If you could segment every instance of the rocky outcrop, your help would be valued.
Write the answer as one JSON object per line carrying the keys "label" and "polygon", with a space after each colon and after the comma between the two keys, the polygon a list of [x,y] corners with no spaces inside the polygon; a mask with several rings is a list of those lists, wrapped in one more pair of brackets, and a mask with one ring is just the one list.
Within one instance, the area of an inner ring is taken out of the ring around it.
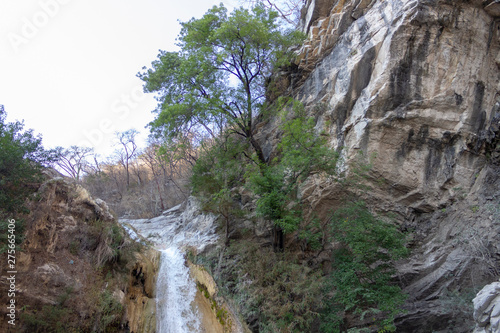
{"label": "rocky outcrop", "polygon": [[474,319],[476,323],[476,327],[473,333],[489,333],[500,332],[500,282],[495,282],[484,287],[473,300],[474,306]]}
{"label": "rocky outcrop", "polygon": [[188,247],[197,249],[197,251],[203,251],[207,248],[216,244],[218,236],[216,232],[216,215],[202,213],[198,201],[193,197],[189,197],[184,204],[177,205],[162,213],[162,215],[149,219],[120,219],[120,223],[124,225],[127,229],[130,227],[146,240],[152,243],[159,248],[164,248],[174,244],[182,248]]}
{"label": "rocky outcrop", "polygon": [[210,332],[219,333],[251,333],[250,329],[245,324],[241,322],[233,308],[224,297],[219,294],[219,289],[215,281],[208,271],[203,266],[194,264],[192,262],[188,262],[190,272],[198,287],[198,292],[196,295],[195,301],[202,318],[202,326],[206,328],[210,328]]}
{"label": "rocky outcrop", "polygon": [[159,266],[160,256],[160,252],[151,249],[136,254],[136,263],[130,271],[129,282],[127,289],[127,293],[123,295],[123,302],[126,308],[126,314],[128,321],[128,327],[132,333],[152,333],[156,332],[156,283]]}
{"label": "rocky outcrop", "polygon": [[198,287],[198,292],[195,299],[197,306],[202,318],[202,326],[206,328],[210,328],[210,332],[219,333],[249,333],[251,332],[245,324],[241,322],[233,309],[229,304],[226,299],[219,294],[217,285],[210,273],[202,266],[188,262],[191,274],[195,281]]}
{"label": "rocky outcrop", "polygon": [[[472,321],[470,308],[453,309],[444,302],[448,294],[465,295],[498,277],[500,268],[500,165],[499,161],[500,93],[500,30],[498,1],[402,0],[338,0],[330,1],[308,0],[301,25],[308,38],[299,51],[296,69],[288,73],[288,93],[300,98],[317,122],[317,131],[328,132],[331,146],[340,152],[346,168],[363,153],[364,157],[375,156],[367,179],[372,191],[358,193],[378,213],[392,213],[402,228],[411,234],[412,257],[398,265],[401,283],[409,295],[406,306],[407,314],[398,319],[398,332],[424,332],[444,330],[468,331]],[[310,210],[320,217],[325,217],[341,203],[344,190],[336,183],[315,176],[302,186],[302,195]],[[262,142],[278,142],[276,123],[270,122],[260,128],[259,136]],[[266,154],[272,155],[274,144],[266,144]],[[465,317],[469,323],[458,323],[456,319]]]}
{"label": "rocky outcrop", "polygon": [[[47,172],[47,179],[33,196],[29,204],[30,214],[24,217],[23,229],[19,219],[16,231],[16,237],[25,237],[21,247],[23,251],[16,251],[16,326],[7,326],[6,320],[0,322],[0,331],[5,332],[12,328],[16,332],[35,332],[63,330],[87,332],[98,331],[129,331],[127,315],[124,310],[125,305],[132,306],[143,299],[125,301],[125,296],[134,286],[127,286],[128,274],[132,271],[136,260],[146,265],[144,258],[134,257],[138,249],[137,244],[128,238],[125,231],[119,226],[105,202],[92,198],[86,190],[78,184],[53,172]],[[7,292],[0,294],[0,302],[7,304]],[[2,276],[2,291],[4,286],[6,276]],[[1,271],[5,274],[6,270],[2,261]],[[5,318],[5,307],[0,312]]]}

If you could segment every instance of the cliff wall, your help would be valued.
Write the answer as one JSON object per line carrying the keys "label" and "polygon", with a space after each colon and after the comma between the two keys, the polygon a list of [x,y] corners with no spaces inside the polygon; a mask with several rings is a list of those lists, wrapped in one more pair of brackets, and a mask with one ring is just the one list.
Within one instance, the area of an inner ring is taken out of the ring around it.
{"label": "cliff wall", "polygon": [[[316,118],[318,131],[328,131],[331,145],[340,151],[347,164],[362,152],[364,156],[375,156],[368,180],[372,190],[359,195],[378,213],[393,213],[402,229],[409,232],[412,254],[409,259],[398,264],[399,278],[409,296],[406,306],[407,313],[398,319],[398,332],[465,331],[472,323],[470,298],[485,284],[497,279],[500,273],[500,148],[499,144],[500,108],[500,5],[499,1],[400,0],[309,0],[304,9],[301,25],[308,38],[298,52],[297,66],[282,76],[282,92],[294,95],[306,105],[311,116]],[[336,184],[312,178],[303,187],[302,194],[310,209],[320,216],[328,214],[340,204],[341,191]],[[267,155],[272,155],[280,134],[275,124],[272,120],[261,127],[259,134]],[[464,307],[456,305],[467,297]]]}
{"label": "cliff wall", "polygon": [[[24,217],[24,230],[16,229],[17,237],[24,237],[21,247],[16,250],[15,311],[15,326],[8,324],[6,320],[0,321],[0,332],[56,332],[64,331],[93,332],[102,331],[125,332],[154,332],[156,328],[154,316],[155,310],[154,287],[158,265],[157,252],[145,249],[128,237],[126,231],[121,228],[104,201],[94,198],[81,186],[55,172],[47,171],[47,178],[32,197],[29,204],[30,213]],[[8,304],[6,259],[0,265],[2,275],[0,302]],[[7,307],[3,307],[0,313],[3,318],[7,318]]]}

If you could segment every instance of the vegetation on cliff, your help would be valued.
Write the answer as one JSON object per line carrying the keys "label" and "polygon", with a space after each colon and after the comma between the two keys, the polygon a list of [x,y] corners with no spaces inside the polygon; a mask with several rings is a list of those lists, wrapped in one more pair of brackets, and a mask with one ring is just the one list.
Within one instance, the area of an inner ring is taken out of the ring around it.
{"label": "vegetation on cliff", "polygon": [[173,139],[179,138],[190,132],[200,133],[215,139],[224,132],[239,135],[249,143],[261,164],[266,162],[260,143],[255,138],[255,119],[265,101],[265,81],[273,68],[289,61],[291,54],[289,48],[301,41],[301,34],[294,31],[282,31],[277,22],[277,13],[269,11],[258,5],[249,10],[237,9],[228,15],[225,7],[221,5],[211,9],[201,18],[182,23],[182,29],[178,39],[179,52],[169,52],[161,51],[157,60],[152,63],[153,68],[137,74],[145,83],[144,88],[146,92],[155,92],[159,102],[156,119],[150,123],[151,130],[158,135]]}
{"label": "vegetation on cliff", "polygon": [[[392,1],[306,1],[301,24],[310,37],[299,49],[296,63],[291,63],[293,46],[303,38],[298,32],[286,31],[276,21],[278,15],[260,5],[251,10],[239,9],[230,14],[223,6],[211,8],[204,17],[183,23],[177,52],[161,51],[151,67],[137,74],[145,83],[145,91],[157,94],[159,103],[150,126],[152,135],[149,147],[143,151],[136,150],[132,131],[117,134],[120,150],[106,162],[87,163],[79,146],[58,152],[69,164],[70,175],[107,200],[120,216],[151,217],[181,202],[191,192],[202,201],[204,209],[219,216],[223,236],[220,246],[192,256],[193,261],[204,265],[255,332],[295,332],[394,331],[394,317],[401,313],[405,297],[402,286],[411,294],[404,314],[398,317],[398,330],[413,332],[452,330],[464,331],[470,318],[470,300],[477,287],[498,277],[499,166],[498,159],[499,108],[496,75],[498,68],[498,30],[492,29],[499,5],[492,2],[458,2],[440,1],[403,8]],[[31,180],[18,187],[15,178],[4,165],[12,156],[0,151],[0,204],[22,211],[21,203],[31,190]],[[19,153],[37,147],[36,138],[27,134],[25,142],[21,138],[22,123],[1,126],[0,146]],[[119,258],[113,249],[122,242],[110,224],[102,231],[97,256],[113,266]],[[415,255],[395,269],[394,262],[408,253],[402,228],[411,231]],[[64,297],[49,311],[39,306],[35,309],[52,323],[51,315],[66,315]],[[33,158],[25,158],[29,162],[16,164],[20,171],[41,165]],[[68,246],[72,255],[82,252],[81,243],[73,242]],[[373,151],[380,156],[373,165],[365,156]],[[307,102],[307,108],[289,96],[280,96],[285,92]],[[382,212],[394,212],[400,227]],[[277,8],[272,1],[248,1]],[[464,43],[463,35],[479,37]],[[363,151],[358,161],[352,166],[357,151]],[[369,183],[378,187],[372,190],[362,187]]]}
{"label": "vegetation on cliff", "polygon": [[[118,332],[124,329],[124,306],[118,292],[126,290],[130,271],[140,244],[129,239],[124,229],[119,225],[102,200],[94,200],[85,189],[75,182],[58,176],[56,172],[46,168],[60,157],[61,151],[43,149],[41,137],[34,135],[32,130],[25,130],[22,122],[7,123],[5,110],[0,105],[0,253],[9,252],[9,263],[15,267],[17,288],[13,292],[0,294],[1,301],[6,304],[14,298],[17,306],[15,322],[16,332]],[[0,330],[7,331],[15,327],[3,320]],[[7,229],[8,220],[15,220],[15,229]],[[16,249],[7,246],[15,239]],[[7,259],[0,266],[5,273]],[[0,313],[6,318],[5,308]]]}
{"label": "vegetation on cliff", "polygon": [[[198,139],[188,147],[196,152],[191,173],[191,184],[194,194],[201,198],[206,210],[219,215],[225,231],[225,245],[217,251],[199,255],[194,260],[207,266],[255,332],[337,332],[354,324],[345,318],[357,318],[358,325],[393,331],[393,318],[401,311],[404,295],[393,279],[395,261],[406,253],[404,236],[396,227],[375,216],[354,197],[346,197],[345,207],[331,213],[327,219],[317,217],[304,201],[302,187],[311,176],[342,182],[345,187],[355,186],[344,193],[356,193],[356,181],[339,171],[339,153],[328,146],[328,134],[323,132],[314,118],[309,118],[302,104],[289,97],[278,97],[271,103],[266,100],[266,82],[274,67],[290,65],[290,47],[300,41],[300,34],[280,32],[275,22],[276,15],[257,5],[252,11],[239,9],[230,14],[222,6],[213,8],[200,19],[183,23],[178,52],[161,52],[151,68],[138,75],[145,81],[145,91],[158,93],[157,117],[150,125],[153,135],[166,140],[175,146],[187,137]],[[270,221],[273,236],[269,245],[260,245],[245,237],[239,223],[248,218]],[[258,123],[272,118],[278,121],[280,143],[266,154],[256,136]],[[331,268],[323,266],[313,259],[322,253],[330,256]],[[242,200],[252,203],[244,208]]]}
{"label": "vegetation on cliff", "polygon": [[108,211],[106,204],[99,200],[94,200],[84,188],[68,179],[56,178],[45,181],[36,193],[36,200],[29,202],[30,213],[26,217],[25,239],[18,254],[17,268],[19,281],[22,281],[23,289],[16,296],[18,303],[22,305],[17,326],[20,332],[114,332],[123,331],[126,321],[123,295],[127,292],[129,280],[133,278],[131,271],[136,260],[136,253],[141,251],[141,244],[130,239],[125,231]]}
{"label": "vegetation on cliff", "polygon": [[[202,18],[183,23],[179,41],[180,52],[160,52],[151,69],[144,68],[138,75],[145,83],[144,91],[156,93],[159,102],[155,120],[150,124],[152,143],[144,152],[137,151],[133,131],[116,134],[122,148],[113,162],[81,165],[85,159],[73,165],[73,153],[78,157],[78,147],[58,152],[66,157],[75,179],[79,180],[83,169],[82,181],[98,195],[119,203],[117,212],[122,216],[132,210],[135,216],[150,217],[183,199],[172,199],[174,191],[189,189],[202,200],[205,210],[218,214],[224,229],[224,245],[195,259],[211,271],[228,297],[232,299],[255,332],[337,332],[353,326],[392,331],[394,318],[401,310],[405,297],[394,279],[394,261],[406,255],[404,235],[392,224],[373,214],[354,194],[360,190],[359,178],[369,167],[369,162],[361,161],[360,168],[346,168],[339,150],[331,149],[327,123],[320,123],[297,101],[273,91],[272,102],[266,98],[275,85],[271,80],[273,69],[290,67],[293,56],[292,48],[305,36],[294,31],[283,31],[277,23],[278,14],[256,5],[252,10],[238,9],[229,14],[223,6],[211,8]],[[332,208],[328,215],[319,216],[309,204],[303,188],[313,180],[341,183],[344,189],[343,206]],[[111,264],[119,259],[120,238],[115,227],[102,228],[103,242],[110,246],[98,249],[97,261]],[[254,242],[243,225],[243,220],[264,221],[269,227],[268,242]],[[269,121],[275,121],[279,143],[265,149],[258,137],[260,126]],[[182,184],[190,173],[189,187]],[[170,182],[174,184],[168,192],[165,185]]]}
{"label": "vegetation on cliff", "polygon": [[24,124],[18,121],[11,123],[6,123],[6,113],[3,106],[0,104],[0,214],[11,214],[21,212],[25,209],[25,201],[28,195],[33,193],[42,176],[41,172],[44,166],[53,161],[55,156],[53,152],[45,150],[42,145],[41,137],[34,135],[33,130],[24,130]]}
{"label": "vegetation on cliff", "polygon": [[29,195],[35,192],[42,179],[42,171],[45,166],[54,160],[55,156],[54,152],[45,150],[42,145],[41,137],[34,135],[33,130],[24,130],[24,123],[17,121],[10,123],[6,123],[6,113],[2,104],[0,107],[0,253],[4,253],[7,248],[7,220],[17,218],[17,230],[19,235],[16,239],[16,244],[20,244],[22,240],[22,236],[23,225],[22,214],[27,213],[26,201]]}

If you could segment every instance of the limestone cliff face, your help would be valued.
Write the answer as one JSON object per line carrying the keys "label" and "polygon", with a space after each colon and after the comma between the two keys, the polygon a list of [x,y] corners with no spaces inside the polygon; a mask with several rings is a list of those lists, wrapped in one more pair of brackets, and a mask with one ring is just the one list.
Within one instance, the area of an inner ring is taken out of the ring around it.
{"label": "limestone cliff face", "polygon": [[[308,35],[308,39],[299,51],[297,68],[287,76],[288,92],[303,101],[317,121],[317,129],[329,131],[332,146],[338,148],[346,161],[352,160],[361,150],[367,156],[377,154],[369,174],[372,190],[363,197],[376,211],[395,213],[402,228],[412,232],[412,257],[399,265],[401,283],[410,296],[406,306],[408,313],[400,318],[398,332],[425,332],[450,329],[459,316],[444,300],[453,289],[461,293],[469,289],[480,288],[500,274],[500,148],[499,144],[500,108],[500,5],[499,1],[403,0],[309,0],[303,12],[302,28]],[[321,216],[327,213],[339,203],[339,189],[334,185],[311,179],[304,187],[303,194],[311,209]],[[277,141],[274,124],[268,124],[260,131],[261,139],[270,142]],[[269,144],[265,153],[271,154],[273,145]]]}

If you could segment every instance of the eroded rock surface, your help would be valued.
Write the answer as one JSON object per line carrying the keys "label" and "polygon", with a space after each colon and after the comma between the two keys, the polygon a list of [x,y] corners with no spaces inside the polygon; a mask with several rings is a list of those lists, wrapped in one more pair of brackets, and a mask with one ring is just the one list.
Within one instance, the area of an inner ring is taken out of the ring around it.
{"label": "eroded rock surface", "polygon": [[476,323],[476,327],[473,333],[493,333],[500,332],[500,282],[494,282],[484,287],[473,300],[474,306],[474,319]]}
{"label": "eroded rock surface", "polygon": [[194,197],[190,197],[184,204],[173,207],[166,211],[160,216],[149,219],[120,219],[120,221],[125,227],[130,226],[140,234],[146,240],[151,242],[159,248],[164,248],[175,244],[181,247],[195,247],[198,251],[202,251],[207,247],[215,244],[218,238],[216,231],[216,216],[209,214],[203,214],[200,209],[199,205]]}
{"label": "eroded rock surface", "polygon": [[127,293],[123,295],[123,301],[126,307],[128,321],[128,325],[130,332],[141,333],[152,333],[156,332],[156,280],[159,267],[160,253],[154,249],[150,249],[136,255],[136,262],[129,275],[129,283],[127,289]]}
{"label": "eroded rock surface", "polygon": [[[7,326],[7,321],[0,321],[0,331],[7,332],[12,329],[16,332],[52,331],[65,329],[86,332],[101,330],[144,332],[143,330],[130,330],[127,315],[123,309],[126,303],[132,307],[142,300],[138,298],[126,302],[128,270],[133,268],[134,258],[129,260],[125,257],[134,253],[133,243],[119,226],[105,202],[94,198],[82,187],[71,180],[60,176],[54,171],[47,171],[47,181],[42,183],[29,204],[30,214],[24,218],[24,230],[19,229],[16,237],[21,237],[23,232],[25,238],[22,244],[22,251],[16,251],[16,326]],[[6,304],[7,292],[0,294],[0,300]],[[120,255],[112,245],[114,240],[120,247]],[[2,308],[0,314],[6,319],[6,308]],[[4,275],[7,270],[2,260],[1,269]],[[5,276],[2,276],[2,291],[5,286]],[[141,258],[136,260],[146,261]]]}

